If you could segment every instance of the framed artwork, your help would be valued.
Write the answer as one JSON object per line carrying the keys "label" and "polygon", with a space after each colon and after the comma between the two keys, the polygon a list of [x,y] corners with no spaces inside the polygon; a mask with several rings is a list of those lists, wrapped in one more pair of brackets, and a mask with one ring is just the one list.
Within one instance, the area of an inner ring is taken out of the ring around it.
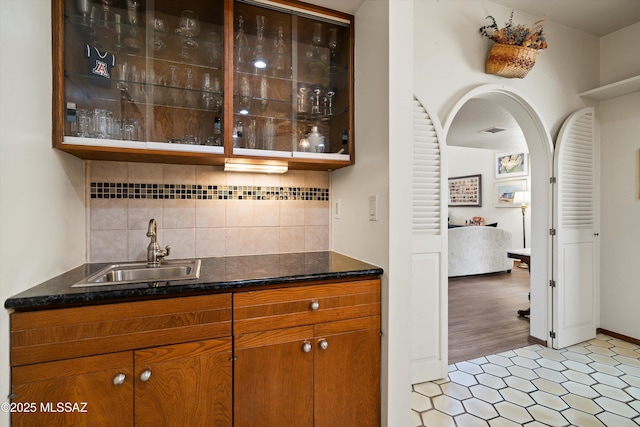
{"label": "framed artwork", "polygon": [[448,178],[449,202],[448,207],[482,207],[481,192],[481,175],[473,175]]}
{"label": "framed artwork", "polygon": [[514,197],[516,192],[521,191],[527,191],[527,179],[519,179],[517,180],[496,182],[494,185],[494,206],[497,207],[519,208],[521,206],[514,203]]}
{"label": "framed artwork", "polygon": [[528,157],[527,153],[501,153],[496,155],[494,167],[495,169],[495,178],[499,179],[502,178],[510,178],[520,176],[528,176]]}

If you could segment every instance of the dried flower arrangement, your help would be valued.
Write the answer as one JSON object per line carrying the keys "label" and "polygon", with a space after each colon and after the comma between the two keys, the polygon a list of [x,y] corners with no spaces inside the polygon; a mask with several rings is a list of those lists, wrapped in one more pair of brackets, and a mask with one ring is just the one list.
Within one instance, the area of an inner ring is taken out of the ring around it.
{"label": "dried flower arrangement", "polygon": [[536,22],[532,28],[513,24],[513,10],[504,28],[499,28],[493,16],[486,17],[492,21],[490,25],[483,26],[479,30],[480,34],[494,41],[486,63],[485,72],[511,78],[524,78],[534,65],[538,51],[547,48],[547,44],[543,29],[544,18]]}
{"label": "dried flower arrangement", "polygon": [[479,29],[480,34],[499,44],[513,45],[527,47],[538,50],[547,48],[547,42],[543,30],[544,18],[534,23],[533,28],[526,27],[521,24],[513,25],[513,11],[512,9],[509,19],[503,28],[499,28],[493,16],[487,16],[486,19],[489,19],[493,22],[489,25],[484,26]]}

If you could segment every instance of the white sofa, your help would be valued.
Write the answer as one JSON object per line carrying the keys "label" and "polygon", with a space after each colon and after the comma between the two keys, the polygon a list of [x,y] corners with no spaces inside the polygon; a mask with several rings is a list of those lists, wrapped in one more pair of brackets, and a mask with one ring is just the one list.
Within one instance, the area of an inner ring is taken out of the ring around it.
{"label": "white sofa", "polygon": [[513,260],[508,258],[506,252],[512,245],[512,233],[500,228],[483,226],[454,227],[448,230],[448,276],[452,277],[482,274],[505,271],[510,272],[513,266]]}

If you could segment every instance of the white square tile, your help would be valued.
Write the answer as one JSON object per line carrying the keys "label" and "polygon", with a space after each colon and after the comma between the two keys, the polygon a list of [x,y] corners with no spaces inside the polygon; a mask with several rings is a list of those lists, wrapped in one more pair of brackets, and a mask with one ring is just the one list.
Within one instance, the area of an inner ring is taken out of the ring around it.
{"label": "white square tile", "polygon": [[162,239],[163,242],[161,246],[163,247],[167,245],[171,245],[170,259],[195,258],[195,249],[196,245],[195,240],[195,228],[189,228],[187,229],[164,229]]}
{"label": "white square tile", "polygon": [[198,228],[195,230],[196,246],[196,257],[219,257],[224,256],[226,252],[225,231],[223,228]]}

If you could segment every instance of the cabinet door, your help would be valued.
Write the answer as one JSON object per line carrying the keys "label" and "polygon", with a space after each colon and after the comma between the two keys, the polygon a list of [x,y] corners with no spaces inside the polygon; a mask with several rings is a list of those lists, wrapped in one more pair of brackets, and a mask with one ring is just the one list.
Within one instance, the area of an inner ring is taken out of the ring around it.
{"label": "cabinet door", "polygon": [[111,354],[79,358],[17,367],[12,368],[12,408],[16,410],[12,414],[12,426],[65,426],[133,426],[133,401],[132,356],[131,351]]}
{"label": "cabinet door", "polygon": [[380,427],[380,317],[373,317],[316,325],[314,378],[315,378],[314,397],[314,427],[352,426],[365,427]]}
{"label": "cabinet door", "polygon": [[135,426],[184,426],[186,421],[191,426],[232,426],[232,341],[230,337],[221,339],[193,342],[135,351]]}
{"label": "cabinet door", "polygon": [[276,427],[289,426],[304,427],[313,425],[313,345],[312,341],[313,327],[307,326],[241,335],[236,337],[236,359],[234,369],[234,427]]}

